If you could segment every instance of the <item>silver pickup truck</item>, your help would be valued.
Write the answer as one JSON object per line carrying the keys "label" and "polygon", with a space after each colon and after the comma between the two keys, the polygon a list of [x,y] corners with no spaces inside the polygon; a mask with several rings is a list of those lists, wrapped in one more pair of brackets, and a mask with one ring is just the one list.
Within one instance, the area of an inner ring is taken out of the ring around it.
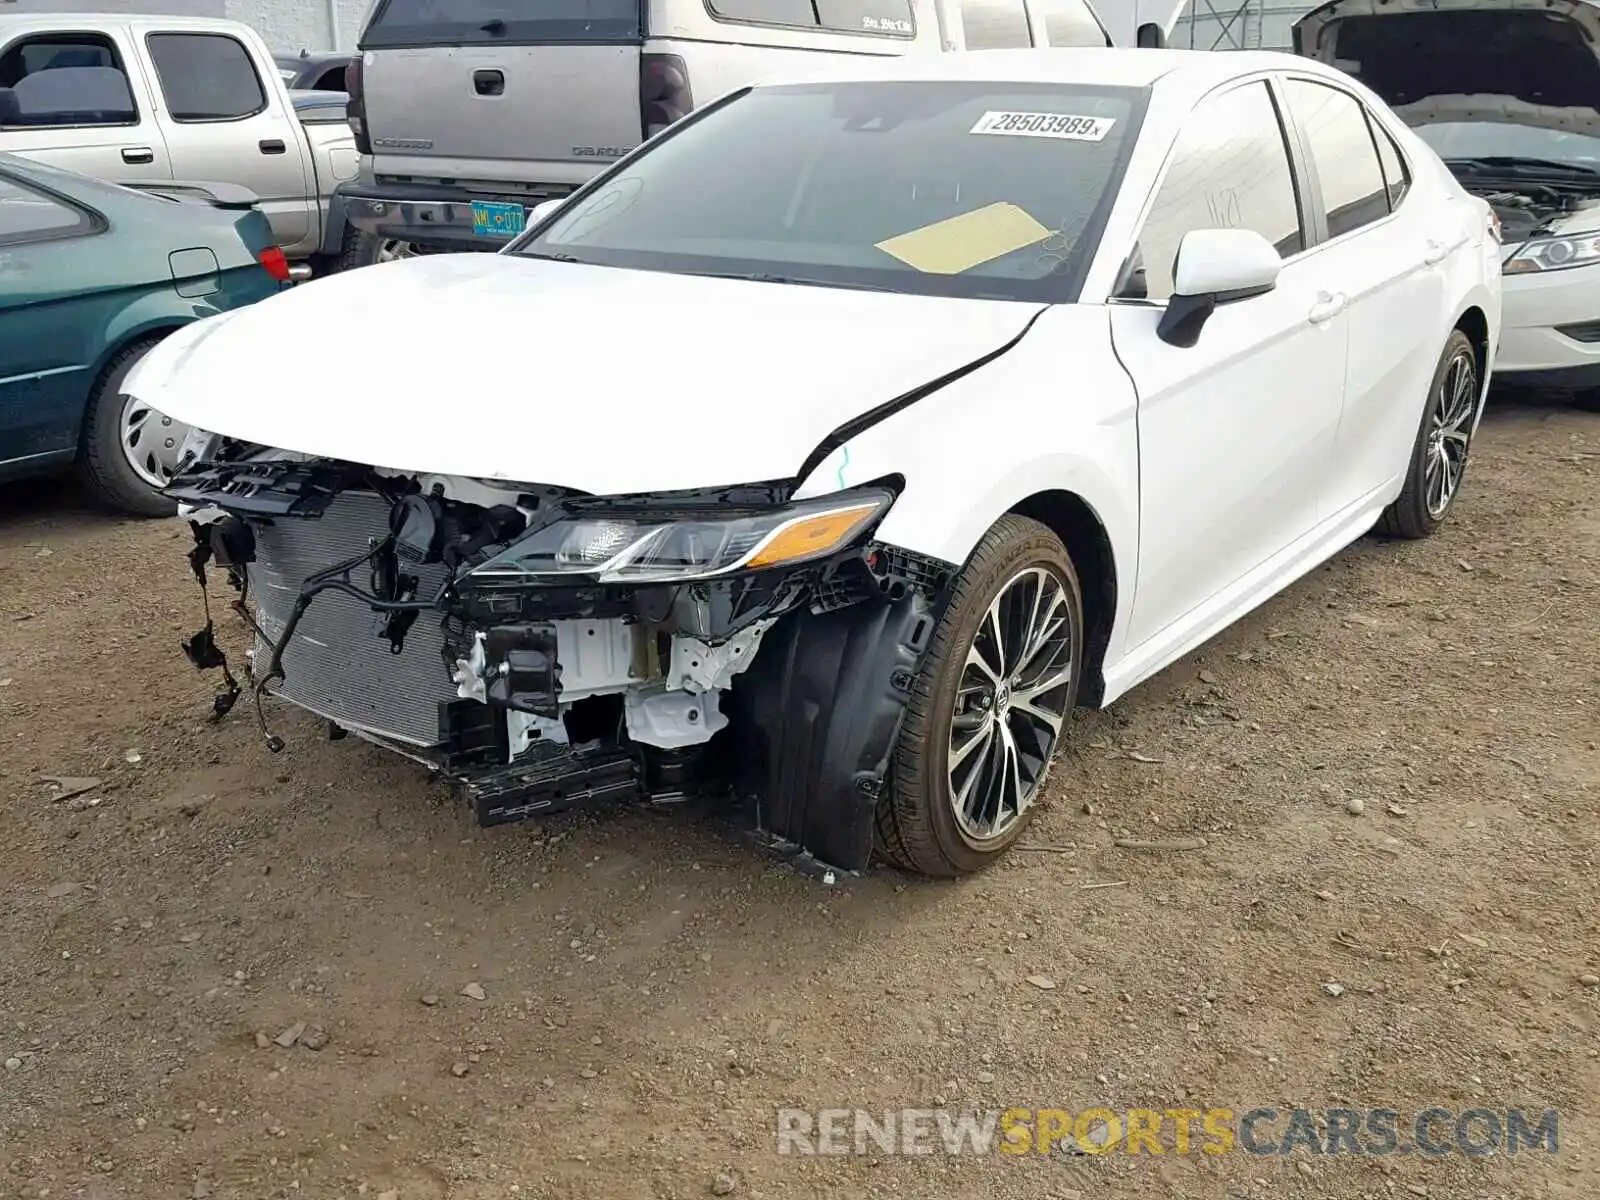
{"label": "silver pickup truck", "polygon": [[290,260],[318,271],[336,269],[345,231],[342,202],[332,198],[336,186],[358,176],[359,155],[342,109],[286,89],[270,49],[253,30],[239,22],[206,18],[45,13],[0,15],[0,149],[110,181],[145,185],[163,180],[216,180],[238,185],[256,194],[280,245]]}

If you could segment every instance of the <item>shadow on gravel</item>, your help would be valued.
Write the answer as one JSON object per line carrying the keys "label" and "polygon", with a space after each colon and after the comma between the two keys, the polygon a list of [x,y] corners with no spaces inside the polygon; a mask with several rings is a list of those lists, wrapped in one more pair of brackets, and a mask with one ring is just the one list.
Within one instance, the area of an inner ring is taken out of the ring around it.
{"label": "shadow on gravel", "polygon": [[98,526],[110,526],[123,519],[95,504],[70,475],[55,475],[0,484],[0,538],[35,536]]}

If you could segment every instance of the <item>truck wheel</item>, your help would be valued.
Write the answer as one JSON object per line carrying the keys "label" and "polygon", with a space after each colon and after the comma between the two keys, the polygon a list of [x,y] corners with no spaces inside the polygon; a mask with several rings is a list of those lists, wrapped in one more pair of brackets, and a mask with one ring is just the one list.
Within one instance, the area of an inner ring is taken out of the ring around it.
{"label": "truck wheel", "polygon": [[959,576],[912,691],[893,760],[890,785],[877,803],[877,848],[893,864],[925,875],[949,877],[976,872],[995,863],[1016,842],[1035,813],[1066,718],[1075,705],[1083,654],[1083,612],[1081,587],[1073,563],[1058,537],[1042,523],[1008,514],[986,533]]}
{"label": "truck wheel", "polygon": [[386,238],[351,227],[346,228],[337,262],[336,270],[343,271],[384,262],[413,257],[418,253],[412,242]]}
{"label": "truck wheel", "polygon": [[79,471],[85,485],[105,506],[134,516],[159,517],[175,515],[178,506],[156,490],[170,479],[189,428],[122,394],[121,385],[138,361],[162,339],[146,338],[119,351],[106,366],[90,398],[85,417],[79,456]]}

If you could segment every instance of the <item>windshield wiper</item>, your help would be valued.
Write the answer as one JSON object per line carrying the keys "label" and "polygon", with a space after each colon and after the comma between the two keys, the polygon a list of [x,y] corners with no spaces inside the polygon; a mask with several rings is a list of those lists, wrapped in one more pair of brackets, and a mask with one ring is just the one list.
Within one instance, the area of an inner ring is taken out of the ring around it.
{"label": "windshield wiper", "polygon": [[583,260],[568,254],[556,252],[517,251],[513,256],[570,263],[582,263]]}
{"label": "windshield wiper", "polygon": [[1470,158],[1447,158],[1443,160],[1448,167],[1462,169],[1489,174],[1503,174],[1515,177],[1534,176],[1544,174],[1559,174],[1585,179],[1600,178],[1600,170],[1574,163],[1539,158],[1512,156],[1489,156]]}
{"label": "windshield wiper", "polygon": [[785,284],[801,286],[812,286],[899,294],[900,289],[882,285],[857,282],[849,282],[785,276],[769,273],[756,272],[752,273],[738,272],[685,271],[680,273],[699,277]]}

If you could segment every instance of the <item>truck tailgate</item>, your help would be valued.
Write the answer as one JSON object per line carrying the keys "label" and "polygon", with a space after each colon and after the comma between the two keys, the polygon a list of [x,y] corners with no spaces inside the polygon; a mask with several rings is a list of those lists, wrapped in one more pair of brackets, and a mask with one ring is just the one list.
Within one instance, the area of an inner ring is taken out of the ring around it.
{"label": "truck tailgate", "polygon": [[642,140],[639,73],[640,47],[636,44],[473,45],[370,50],[364,70],[365,113],[377,174],[439,175],[460,180],[541,182],[537,164],[581,164],[591,168],[620,156]]}

